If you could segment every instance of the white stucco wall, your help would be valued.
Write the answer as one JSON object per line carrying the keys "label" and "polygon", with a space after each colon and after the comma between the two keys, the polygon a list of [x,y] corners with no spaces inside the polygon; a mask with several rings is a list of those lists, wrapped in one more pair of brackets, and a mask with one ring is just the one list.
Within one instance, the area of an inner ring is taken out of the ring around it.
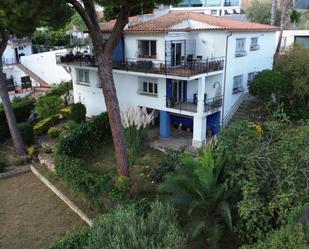
{"label": "white stucco wall", "polygon": [[[20,44],[20,45],[12,43],[9,43],[6,48],[2,57],[2,58],[5,62],[9,64],[16,63],[16,57],[15,48],[17,48],[18,54],[31,55],[32,53],[32,45],[30,44]],[[21,58],[23,57],[22,55]]]}
{"label": "white stucco wall", "polygon": [[11,76],[13,77],[14,81],[14,82],[17,86],[21,86],[21,77],[27,76],[26,74],[15,65],[13,66],[5,66],[3,69],[4,73],[5,73],[7,78],[11,78]]}
{"label": "white stucco wall", "polygon": [[36,54],[31,55],[27,56],[23,56],[21,59],[21,63],[32,71],[45,81],[51,84],[58,84],[62,81],[67,81],[71,80],[71,76],[62,66],[58,66],[56,63],[56,59],[55,54],[58,53],[63,53],[67,51],[65,50],[56,50],[58,51],[54,51]]}
{"label": "white stucco wall", "polygon": [[[248,73],[254,72],[258,72],[267,69],[272,69],[273,65],[273,59],[275,51],[275,32],[269,32],[249,33],[242,32],[244,33],[233,33],[231,37],[229,37],[228,50],[227,60],[225,94],[224,115],[225,117],[238,99],[242,93],[233,94],[233,80],[234,76],[243,75],[243,86],[246,92],[247,88]],[[246,38],[245,49],[247,51],[247,55],[242,57],[235,57],[236,41],[237,38]],[[259,37],[258,45],[260,45],[260,49],[256,51],[250,51],[250,47],[251,37]]]}

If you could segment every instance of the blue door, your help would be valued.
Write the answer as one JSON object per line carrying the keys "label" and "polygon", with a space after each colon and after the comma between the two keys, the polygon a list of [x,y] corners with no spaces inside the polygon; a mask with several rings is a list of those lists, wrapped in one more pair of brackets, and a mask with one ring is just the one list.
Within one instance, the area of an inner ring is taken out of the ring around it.
{"label": "blue door", "polygon": [[210,129],[212,131],[212,135],[215,135],[219,133],[220,132],[221,124],[220,120],[221,120],[221,111],[214,113],[208,116],[207,117],[207,129]]}

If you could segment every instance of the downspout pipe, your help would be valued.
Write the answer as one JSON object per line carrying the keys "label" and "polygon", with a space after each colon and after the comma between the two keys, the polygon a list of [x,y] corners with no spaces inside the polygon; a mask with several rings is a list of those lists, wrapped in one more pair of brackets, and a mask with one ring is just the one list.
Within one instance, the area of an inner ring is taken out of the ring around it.
{"label": "downspout pipe", "polygon": [[223,92],[223,94],[222,109],[221,126],[223,129],[224,120],[224,116],[225,102],[225,98],[226,94],[225,93],[227,77],[226,75],[227,69],[227,63],[228,53],[229,37],[231,37],[233,33],[232,32],[228,32],[230,33],[226,36],[226,40],[225,57],[224,74]]}

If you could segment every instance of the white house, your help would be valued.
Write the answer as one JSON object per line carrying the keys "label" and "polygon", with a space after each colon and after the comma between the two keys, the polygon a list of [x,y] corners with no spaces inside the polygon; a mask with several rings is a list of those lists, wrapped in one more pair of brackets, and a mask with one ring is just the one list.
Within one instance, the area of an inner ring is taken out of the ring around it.
{"label": "white house", "polygon": [[10,39],[9,40],[7,46],[2,57],[2,60],[4,65],[13,64],[19,63],[21,57],[27,55],[31,55],[32,53],[32,44],[31,40],[23,39],[12,38]]}
{"label": "white house", "polygon": [[[284,30],[283,33],[281,42],[281,46],[280,50],[283,51],[290,47],[292,45],[296,43],[304,45],[307,48],[309,48],[309,30]],[[279,30],[276,34],[276,44],[278,44],[280,34]]]}
{"label": "white house", "polygon": [[[120,106],[146,107],[149,111],[156,110],[158,123],[160,127],[160,136],[168,138],[171,134],[171,126],[178,125],[193,131],[192,138],[192,145],[197,148],[205,144],[208,134],[214,135],[228,122],[240,103],[250,81],[258,71],[272,68],[275,45],[275,33],[277,28],[272,26],[227,19],[193,12],[174,11],[162,16],[149,16],[145,18],[131,17],[129,23],[123,32],[123,36],[114,54],[114,67],[113,72]],[[59,54],[57,58],[59,65],[71,66],[75,101],[84,103],[87,109],[87,116],[96,115],[106,110],[104,100],[92,54],[71,54],[63,55]],[[102,25],[102,31],[107,38],[116,22],[112,21]]]}

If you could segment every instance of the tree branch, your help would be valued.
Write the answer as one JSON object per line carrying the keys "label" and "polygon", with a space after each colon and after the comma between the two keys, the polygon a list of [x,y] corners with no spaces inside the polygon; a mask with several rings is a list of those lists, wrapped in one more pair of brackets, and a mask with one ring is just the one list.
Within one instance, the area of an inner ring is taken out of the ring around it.
{"label": "tree branch", "polygon": [[84,7],[76,0],[65,0],[65,1],[73,6],[73,7],[79,14],[85,23],[90,33],[94,33],[93,26],[94,23],[93,23],[91,18],[89,16]]}
{"label": "tree branch", "polygon": [[100,25],[99,24],[99,20],[97,18],[97,14],[95,9],[94,2],[93,0],[83,0],[84,7],[88,15],[91,19],[93,24],[97,30],[97,31],[101,31]]}
{"label": "tree branch", "polygon": [[122,6],[120,10],[119,17],[118,17],[110,37],[109,38],[105,45],[104,51],[104,55],[107,56],[109,57],[110,59],[117,45],[117,41],[121,38],[122,32],[128,21],[130,10],[131,9],[127,6]]}

